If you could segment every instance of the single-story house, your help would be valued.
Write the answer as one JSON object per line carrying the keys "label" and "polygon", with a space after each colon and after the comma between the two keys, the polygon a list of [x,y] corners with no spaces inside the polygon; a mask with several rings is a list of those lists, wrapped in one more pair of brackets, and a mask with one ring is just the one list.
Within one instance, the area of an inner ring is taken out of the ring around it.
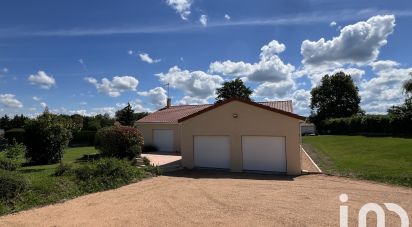
{"label": "single-story house", "polygon": [[188,105],[170,106],[170,99],[167,106],[137,121],[136,126],[143,134],[146,143],[157,146],[160,151],[180,152],[182,156],[182,165],[187,168],[212,168],[227,169],[235,172],[246,171],[266,171],[296,175],[301,173],[300,152],[300,125],[305,119],[304,117],[294,114],[291,101],[251,102],[234,98],[212,105]]}

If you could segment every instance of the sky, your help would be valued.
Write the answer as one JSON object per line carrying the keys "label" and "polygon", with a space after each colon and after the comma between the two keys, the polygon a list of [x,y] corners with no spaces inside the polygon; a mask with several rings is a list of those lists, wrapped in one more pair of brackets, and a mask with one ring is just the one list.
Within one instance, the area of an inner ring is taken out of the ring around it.
{"label": "sky", "polygon": [[213,103],[216,89],[225,81],[240,77],[254,92],[252,98],[256,101],[279,100],[292,100],[295,113],[307,116],[310,112],[310,90],[319,84],[322,76],[340,71],[350,74],[358,87],[361,98],[361,107],[367,114],[384,114],[389,106],[403,103],[404,97],[401,88],[403,81],[407,80],[412,69],[411,54],[412,2],[407,0],[381,1],[278,0],[232,0],[131,0],[117,1],[97,0],[81,1],[77,0],[67,1],[46,0],[40,1],[2,0],[0,5],[0,115],[24,114],[33,117],[42,112],[46,106],[54,113],[92,115],[108,113],[113,116],[115,112],[130,102],[136,112],[153,111],[165,106],[167,95],[171,96],[173,105]]}

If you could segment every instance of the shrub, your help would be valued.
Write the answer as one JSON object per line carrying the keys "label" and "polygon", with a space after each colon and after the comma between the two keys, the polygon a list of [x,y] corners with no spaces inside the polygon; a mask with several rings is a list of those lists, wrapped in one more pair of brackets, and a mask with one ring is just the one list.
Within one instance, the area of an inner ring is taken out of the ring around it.
{"label": "shrub", "polygon": [[142,152],[145,153],[150,152],[154,152],[158,151],[158,150],[157,146],[148,144],[149,145],[144,145],[142,149]]}
{"label": "shrub", "polygon": [[42,164],[56,163],[61,160],[64,150],[67,146],[71,138],[71,134],[70,130],[66,127],[65,123],[60,121],[56,116],[49,114],[44,114],[37,119],[29,122],[26,126],[25,141],[27,147],[26,154],[26,158],[31,162]]}
{"label": "shrub", "polygon": [[26,147],[21,143],[19,143],[15,140],[14,139],[13,145],[7,147],[4,152],[5,152],[5,156],[10,159],[17,159],[26,152]]}
{"label": "shrub", "polygon": [[9,144],[11,144],[15,141],[19,142],[17,143],[22,143],[24,142],[25,134],[25,130],[22,128],[14,128],[5,132],[5,137],[8,141]]}
{"label": "shrub", "polygon": [[0,170],[0,198],[2,201],[6,201],[12,199],[16,197],[21,193],[25,191],[28,188],[29,182],[22,176],[13,172]]}
{"label": "shrub", "polygon": [[151,165],[149,165],[143,168],[145,168],[145,172],[146,171],[156,176],[162,175],[163,173],[163,171],[161,167],[159,166]]}
{"label": "shrub", "polygon": [[2,158],[0,160],[0,170],[4,170],[13,171],[17,169],[18,165],[11,160],[10,159]]}
{"label": "shrub", "polygon": [[73,138],[70,143],[71,146],[76,145],[85,145],[92,146],[94,145],[95,137],[97,131],[91,131],[83,130],[73,134]]}
{"label": "shrub", "polygon": [[151,165],[150,164],[150,160],[146,157],[143,157],[142,160],[143,160],[143,164],[147,166]]}
{"label": "shrub", "polygon": [[114,158],[105,158],[96,161],[92,163],[82,165],[82,166],[74,171],[76,180],[83,189],[84,190],[90,192],[103,190],[115,188],[129,183],[134,180],[143,176],[144,172],[137,168],[132,166],[130,162],[126,160],[121,160]]}
{"label": "shrub", "polygon": [[68,164],[64,164],[62,163],[60,164],[59,164],[55,170],[53,175],[56,176],[60,176],[70,174],[72,171],[72,166]]}
{"label": "shrub", "polygon": [[141,133],[136,128],[127,126],[113,126],[99,130],[96,135],[95,147],[100,151],[103,156],[109,157],[126,158],[132,159],[141,155],[141,147],[143,144],[143,137]]}

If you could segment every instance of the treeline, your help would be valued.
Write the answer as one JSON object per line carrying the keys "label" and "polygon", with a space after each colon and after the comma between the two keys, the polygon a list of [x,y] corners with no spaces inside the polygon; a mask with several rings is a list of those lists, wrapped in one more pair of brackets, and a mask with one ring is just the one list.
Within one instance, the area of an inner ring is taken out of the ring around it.
{"label": "treeline", "polygon": [[389,135],[412,134],[412,118],[402,118],[390,115],[366,115],[362,116],[356,116],[344,118],[333,118],[322,121],[317,125],[317,129],[319,134],[361,134]]}
{"label": "treeline", "polygon": [[[117,122],[122,125],[128,125],[132,126],[135,121],[147,115],[147,112],[143,112],[135,113],[129,103],[126,107],[116,112],[115,117],[112,117],[108,114],[101,114],[94,116],[85,116],[78,114],[71,115],[59,114],[58,115],[54,114],[52,115],[59,121],[66,122],[72,129],[72,138],[69,145],[94,145],[95,135],[99,129],[112,126]],[[23,142],[25,129],[33,119],[23,115],[16,115],[12,118],[6,115],[0,118],[0,129],[5,130],[5,137],[11,145],[15,139],[19,143]],[[47,108],[44,112],[48,112]]]}

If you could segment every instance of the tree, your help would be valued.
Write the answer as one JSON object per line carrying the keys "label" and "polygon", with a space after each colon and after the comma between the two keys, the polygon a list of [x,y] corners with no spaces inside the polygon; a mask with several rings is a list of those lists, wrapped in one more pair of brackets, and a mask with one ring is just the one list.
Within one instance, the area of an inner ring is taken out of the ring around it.
{"label": "tree", "polygon": [[72,137],[70,122],[58,116],[45,111],[42,115],[33,120],[28,122],[25,127],[25,133],[26,157],[29,162],[44,164],[56,163],[62,160],[64,150]]}
{"label": "tree", "polygon": [[404,82],[403,87],[403,89],[407,96],[407,98],[412,98],[411,96],[412,96],[412,72],[409,73],[409,74],[411,77],[411,79],[408,80]]}
{"label": "tree", "polygon": [[4,116],[0,118],[0,129],[4,129],[6,131],[10,129],[11,129],[11,125],[10,118],[9,119],[8,115],[4,115]]}
{"label": "tree", "polygon": [[248,101],[252,101],[250,97],[252,93],[252,90],[248,87],[245,86],[243,81],[239,78],[235,78],[237,79],[231,81],[227,81],[223,83],[221,88],[217,88],[216,91],[217,95],[215,103],[219,103],[225,100],[232,98],[237,98]]}
{"label": "tree", "polygon": [[[404,92],[406,96],[404,104],[403,104],[397,106],[393,106],[388,109],[388,114],[394,117],[402,119],[412,119],[412,78],[406,81],[405,81],[402,87]],[[408,74],[412,77],[412,71]]]}
{"label": "tree", "polygon": [[330,118],[334,118],[349,117],[362,112],[360,108],[360,97],[358,93],[358,89],[355,85],[350,75],[347,75],[341,71],[331,76],[325,75],[322,79],[320,85],[312,89],[311,94],[311,104],[310,106],[312,110],[311,121],[316,124],[323,120]]}
{"label": "tree", "polygon": [[128,105],[124,108],[116,112],[116,121],[117,121],[122,125],[128,126],[132,126],[134,122],[135,118],[134,113],[134,111],[131,106],[129,102]]}

